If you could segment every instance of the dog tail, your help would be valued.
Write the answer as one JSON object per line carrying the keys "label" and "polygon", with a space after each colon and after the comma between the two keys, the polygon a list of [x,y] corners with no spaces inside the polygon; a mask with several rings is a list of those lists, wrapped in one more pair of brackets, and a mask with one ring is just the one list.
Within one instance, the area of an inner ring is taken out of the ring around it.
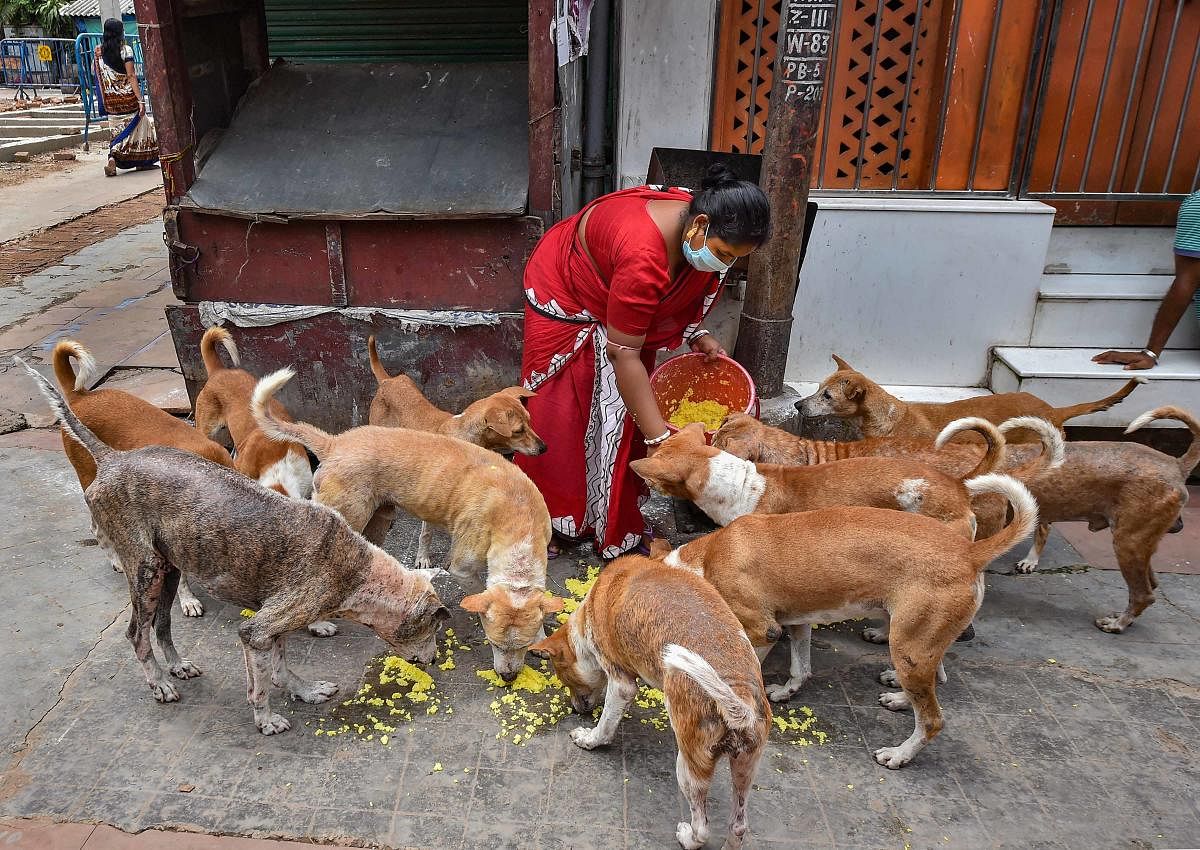
{"label": "dog tail", "polygon": [[694,681],[714,702],[728,727],[735,730],[749,729],[759,721],[755,708],[738,696],[707,661],[696,653],[677,644],[669,644],[664,649],[662,659],[665,669],[681,673]]}
{"label": "dog tail", "polygon": [[214,326],[206,330],[202,337],[200,345],[202,358],[207,374],[211,376],[224,368],[216,349],[216,344],[219,342],[227,352],[234,367],[240,366],[239,354],[235,342],[227,329],[218,326]]}
{"label": "dog tail", "polygon": [[970,544],[970,552],[977,571],[981,571],[990,562],[1006,552],[1033,532],[1038,522],[1038,508],[1035,498],[1024,484],[1010,475],[991,473],[963,482],[971,498],[983,494],[1000,494],[1012,505],[1014,515],[1012,521],[1003,529],[990,537]]}
{"label": "dog tail", "polygon": [[1187,451],[1177,459],[1182,476],[1186,480],[1200,462],[1200,422],[1190,413],[1180,408],[1172,406],[1164,406],[1147,412],[1136,418],[1126,429],[1126,434],[1136,431],[1153,421],[1161,419],[1169,419],[1184,423],[1192,433],[1193,439]]}
{"label": "dog tail", "polygon": [[301,422],[288,422],[275,417],[270,410],[270,404],[275,394],[296,374],[292,368],[283,368],[258,380],[251,398],[251,412],[259,429],[270,439],[279,442],[299,442],[313,452],[319,460],[323,459],[330,449],[333,438],[330,434],[312,425]]}
{"label": "dog tail", "polygon": [[14,357],[13,362],[26,370],[36,382],[42,394],[46,399],[66,433],[87,450],[92,456],[98,468],[115,451],[98,438],[73,412],[63,394],[50,382],[19,357]]}
{"label": "dog tail", "polygon": [[[87,392],[87,384],[96,376],[96,363],[91,354],[77,341],[65,339],[57,343],[52,354],[52,362],[55,375],[64,396]],[[78,365],[78,373],[73,369],[70,360],[71,356],[77,359]]]}
{"label": "dog tail", "polygon": [[1059,428],[1045,418],[1034,416],[1023,416],[1008,419],[999,426],[1000,433],[1007,435],[1011,431],[1019,429],[1027,429],[1037,434],[1042,444],[1042,450],[1038,456],[1007,472],[1024,483],[1043,471],[1061,466],[1065,458],[1065,442]]}
{"label": "dog tail", "polygon": [[368,348],[371,371],[379,384],[392,378],[383,367],[378,355],[376,343],[374,335],[368,336]]}
{"label": "dog tail", "polygon": [[977,431],[986,442],[986,452],[979,462],[964,478],[969,479],[991,472],[1004,461],[1006,441],[999,429],[988,420],[978,417],[967,417],[950,422],[935,439],[935,447],[940,449],[957,434],[967,431]]}
{"label": "dog tail", "polygon": [[1105,411],[1122,401],[1130,395],[1138,385],[1147,382],[1147,378],[1139,376],[1130,380],[1120,389],[1111,395],[1096,401],[1083,403],[1066,407],[1054,408],[1052,414],[1054,424],[1061,428],[1065,421],[1080,416]]}

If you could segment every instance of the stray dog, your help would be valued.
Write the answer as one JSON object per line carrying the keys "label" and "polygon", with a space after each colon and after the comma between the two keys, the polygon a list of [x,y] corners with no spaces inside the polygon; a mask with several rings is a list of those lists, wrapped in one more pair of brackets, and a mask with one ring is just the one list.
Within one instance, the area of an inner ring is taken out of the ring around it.
{"label": "stray dog", "polygon": [[406,657],[426,663],[434,660],[439,627],[449,616],[425,574],[408,570],[354,532],[335,512],[311,502],[289,499],[260,486],[241,475],[174,448],[150,446],[120,452],[109,447],[81,422],[51,384],[18,359],[36,380],[67,434],[92,456],[98,472],[84,494],[98,531],[126,570],[133,612],[127,633],[155,700],[172,703],[181,697],[155,658],[150,635],[152,627],[171,675],[184,680],[201,674],[194,664],[181,658],[172,641],[170,610],[182,572],[199,576],[219,599],[258,610],[238,627],[245,657],[249,698],[256,727],[266,736],[287,730],[291,722],[269,708],[270,685],[281,686],[291,697],[311,703],[326,702],[337,690],[335,683],[304,681],[287,667],[283,646],[287,633],[321,617],[336,616],[361,621]]}
{"label": "stray dog", "polygon": [[[1050,422],[1034,417],[1019,417],[1004,424],[1004,431],[984,419],[969,417],[950,423],[932,444],[924,438],[881,437],[845,442],[814,440],[798,437],[780,429],[767,426],[745,413],[728,416],[713,439],[713,445],[744,459],[759,462],[809,466],[848,458],[871,457],[909,458],[926,464],[953,478],[968,479],[1001,469],[1026,484],[1043,469],[1056,468],[1063,463],[1065,446],[1061,432]],[[976,537],[981,539],[998,532],[1006,524],[1007,502],[998,496],[985,495],[971,501],[977,522]],[[1017,428],[1035,434],[1043,444],[1041,453],[1034,456],[1022,446],[1021,464],[1015,468],[1005,469],[1011,455],[1004,436]],[[950,441],[963,431],[977,431],[987,446]]]}
{"label": "stray dog", "polygon": [[[546,452],[546,445],[532,428],[530,415],[522,399],[533,397],[536,393],[519,386],[509,387],[471,404],[461,414],[453,415],[434,406],[407,375],[390,376],[383,367],[378,356],[374,335],[367,338],[371,370],[380,385],[371,403],[368,420],[370,425],[407,428],[453,437],[508,456],[515,452],[532,456]],[[431,566],[429,556],[430,532],[428,524],[423,522],[421,527],[415,564],[423,569]]]}
{"label": "stray dog", "polygon": [[[1034,572],[1048,536],[1050,523],[1066,521],[1087,521],[1092,532],[1111,527],[1114,550],[1130,595],[1124,612],[1095,619],[1095,626],[1111,634],[1123,632],[1155,599],[1157,580],[1150,561],[1164,534],[1182,529],[1180,513],[1188,499],[1186,480],[1200,461],[1200,421],[1184,410],[1170,406],[1154,409],[1138,417],[1125,432],[1131,433],[1158,419],[1172,419],[1186,424],[1194,437],[1185,455],[1175,458],[1138,443],[1107,441],[1068,442],[1062,467],[1046,469],[1029,478],[1027,483],[1040,505],[1041,521],[1029,554],[1015,565],[1018,573]],[[1019,448],[1011,450],[1020,460]]]}
{"label": "stray dog", "polygon": [[635,555],[615,560],[603,570],[584,600],[561,628],[534,647],[548,654],[557,675],[570,690],[573,707],[582,714],[592,711],[603,692],[603,711],[595,728],[578,727],[570,732],[573,743],[586,750],[611,743],[626,708],[638,692],[637,679],[662,690],[677,744],[676,778],[690,809],[690,823],[678,823],[676,838],[688,850],[703,847],[709,836],[705,802],[719,758],[729,757],[733,796],[725,849],[741,848],[747,829],[746,803],[751,784],[768,737],[771,715],[757,659],[739,624],[719,594],[705,580]]}
{"label": "stray dog", "polygon": [[[53,349],[52,362],[56,378],[64,396],[82,422],[107,446],[122,451],[153,445],[168,446],[187,451],[218,464],[234,469],[235,465],[225,448],[208,438],[204,433],[141,399],[123,391],[111,389],[88,390],[87,385],[95,377],[96,365],[93,356],[76,340],[60,340]],[[65,453],[75,470],[82,488],[86,491],[96,476],[96,465],[92,455],[68,434],[67,428],[62,427],[62,439]],[[185,577],[180,579],[177,593],[184,615],[194,617],[203,616],[203,605],[191,590]],[[80,364],[78,374],[73,370],[70,361],[71,356]],[[120,570],[119,562],[113,558],[113,570]]]}
{"label": "stray dog", "polygon": [[721,526],[749,513],[783,514],[841,505],[863,505],[920,513],[946,523],[969,539],[974,536],[976,522],[963,480],[952,478],[925,464],[905,458],[859,458],[811,466],[755,465],[705,443],[703,425],[689,425],[664,442],[651,457],[632,461],[630,467],[656,491],[677,498],[690,500]]}
{"label": "stray dog", "polygon": [[[822,381],[814,394],[796,403],[797,410],[805,417],[828,416],[861,419],[863,437],[904,436],[932,439],[952,420],[970,416],[979,417],[997,424],[1017,416],[1034,416],[1047,420],[1060,429],[1065,421],[1080,416],[1107,410],[1125,399],[1145,378],[1133,378],[1115,393],[1101,400],[1056,409],[1029,393],[1004,393],[970,398],[948,403],[906,403],[893,396],[834,354],[837,371]],[[1009,436],[1009,442],[1032,441],[1027,435],[1017,435],[1020,439]]]}
{"label": "stray dog", "polygon": [[[227,428],[236,448],[235,468],[246,476],[283,495],[298,499],[307,499],[311,497],[313,474],[305,448],[299,442],[281,443],[266,438],[256,424],[250,411],[250,399],[257,381],[250,373],[240,368],[237,347],[227,329],[213,326],[202,335],[200,348],[208,379],[197,397],[195,407],[197,428],[212,438],[223,425]],[[329,637],[338,633],[335,623],[321,621],[308,624],[308,629],[314,636]],[[282,404],[272,399],[272,413],[278,419],[290,422],[290,417]],[[235,368],[225,368],[216,350],[217,342],[224,347]]]}
{"label": "stray dog", "polygon": [[459,603],[465,610],[479,614],[493,651],[494,669],[506,681],[514,680],[522,668],[527,647],[544,634],[543,615],[563,610],[563,601],[545,593],[550,518],[542,495],[522,471],[494,453],[461,440],[415,430],[365,425],[334,436],[308,423],[275,420],[268,407],[270,399],[295,373],[284,368],[260,380],[251,399],[254,419],[269,439],[301,442],[322,461],[314,479],[314,500],[337,510],[356,531],[362,531],[371,542],[382,544],[397,506],[424,521],[444,528],[451,534],[450,572],[470,594]]}
{"label": "stray dog", "polygon": [[971,621],[983,600],[983,569],[1030,533],[1037,522],[1037,505],[1027,488],[1009,475],[987,474],[965,482],[971,494],[1000,494],[1011,502],[1015,520],[1001,533],[973,542],[929,517],[868,507],[839,507],[793,514],[744,516],[710,534],[687,543],[666,556],[664,564],[699,574],[718,589],[763,659],[787,626],[791,633],[791,664],[787,684],[767,688],[771,700],[790,699],[811,674],[810,626],[883,613],[890,615],[892,671],[885,671],[880,680],[887,685],[899,684],[901,692],[880,694],[880,704],[893,711],[914,707],[914,733],[900,745],[875,750],[877,763],[895,769],[907,764],[941,730],[943,723],[934,687],[945,676],[941,666],[945,650]]}

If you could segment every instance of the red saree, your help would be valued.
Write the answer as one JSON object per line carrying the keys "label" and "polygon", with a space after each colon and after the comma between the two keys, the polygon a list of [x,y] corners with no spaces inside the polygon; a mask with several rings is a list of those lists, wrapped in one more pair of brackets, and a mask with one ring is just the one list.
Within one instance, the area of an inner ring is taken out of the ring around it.
{"label": "red saree", "polygon": [[[641,357],[648,370],[653,368],[657,350],[677,348],[710,309],[720,288],[720,275],[687,267],[672,281],[665,244],[645,205],[651,199],[691,201],[691,193],[684,189],[641,186],[606,195],[550,229],[532,254],[523,277],[526,297],[522,380],[537,395],[528,401],[533,427],[547,444],[549,450],[539,457],[517,456],[516,461],[543,493],[556,532],[575,539],[592,533],[598,553],[610,559],[637,546],[645,526],[640,509],[648,491],[628,463],[645,455],[645,446],[618,392],[613,367],[604,355],[608,326],[632,336],[647,336]],[[576,236],[581,217],[591,208],[586,235],[591,261]]]}

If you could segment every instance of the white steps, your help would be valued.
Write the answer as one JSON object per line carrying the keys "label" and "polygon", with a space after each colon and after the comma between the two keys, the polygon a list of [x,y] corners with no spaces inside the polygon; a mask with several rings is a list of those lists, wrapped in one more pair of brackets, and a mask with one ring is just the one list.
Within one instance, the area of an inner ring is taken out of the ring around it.
{"label": "white steps", "polygon": [[[1145,345],[1154,316],[1161,299],[1173,280],[1172,275],[1130,274],[1044,274],[1042,279],[1030,342],[1034,347],[1086,347],[1100,345],[1112,348],[1140,348]],[[1200,324],[1190,309],[1180,322],[1168,343],[1169,348],[1200,348]]]}
{"label": "white steps", "polygon": [[1157,368],[1136,372],[1125,371],[1121,366],[1108,366],[1092,363],[1090,358],[1104,349],[1096,348],[1000,347],[993,351],[991,386],[994,392],[1029,392],[1055,406],[1065,406],[1102,398],[1116,391],[1132,377],[1144,377],[1148,382],[1137,389],[1122,403],[1105,412],[1071,420],[1070,425],[1080,425],[1123,427],[1143,412],[1164,405],[1176,405],[1192,411],[1200,411],[1200,350],[1166,350]]}

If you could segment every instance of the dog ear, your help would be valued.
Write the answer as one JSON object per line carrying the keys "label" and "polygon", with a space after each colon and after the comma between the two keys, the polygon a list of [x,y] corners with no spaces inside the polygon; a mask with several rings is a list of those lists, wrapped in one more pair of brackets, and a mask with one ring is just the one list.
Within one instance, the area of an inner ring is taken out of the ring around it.
{"label": "dog ear", "polygon": [[564,607],[564,600],[559,597],[551,595],[543,595],[541,603],[542,610],[544,614],[555,613],[561,612]]}
{"label": "dog ear", "polygon": [[466,597],[458,604],[462,609],[474,613],[483,614],[488,610],[491,604],[490,599],[486,592],[472,595]]}
{"label": "dog ear", "polygon": [[661,559],[666,557],[674,549],[668,540],[661,538],[654,538],[650,544],[650,557],[656,559]]}
{"label": "dog ear", "polygon": [[515,398],[519,400],[535,397],[536,393],[521,386],[510,386],[499,391],[501,394]]}
{"label": "dog ear", "polygon": [[503,415],[489,412],[485,417],[485,425],[505,438],[511,437],[513,433],[512,427]]}
{"label": "dog ear", "polygon": [[704,424],[699,422],[693,422],[684,427],[679,433],[688,435],[689,438],[703,442],[706,440],[705,435],[706,430]]}
{"label": "dog ear", "polygon": [[865,391],[861,382],[855,378],[847,378],[844,384],[844,393],[847,399],[852,400],[856,400],[862,397]]}
{"label": "dog ear", "polygon": [[445,605],[441,605],[433,611],[433,618],[437,621],[445,621],[451,617],[451,613]]}
{"label": "dog ear", "polygon": [[854,371],[853,367],[837,355],[833,353],[832,358],[839,371]]}
{"label": "dog ear", "polygon": [[553,635],[535,643],[530,646],[530,651],[542,653],[548,656],[552,659],[556,659],[561,655],[561,651],[556,645]]}

